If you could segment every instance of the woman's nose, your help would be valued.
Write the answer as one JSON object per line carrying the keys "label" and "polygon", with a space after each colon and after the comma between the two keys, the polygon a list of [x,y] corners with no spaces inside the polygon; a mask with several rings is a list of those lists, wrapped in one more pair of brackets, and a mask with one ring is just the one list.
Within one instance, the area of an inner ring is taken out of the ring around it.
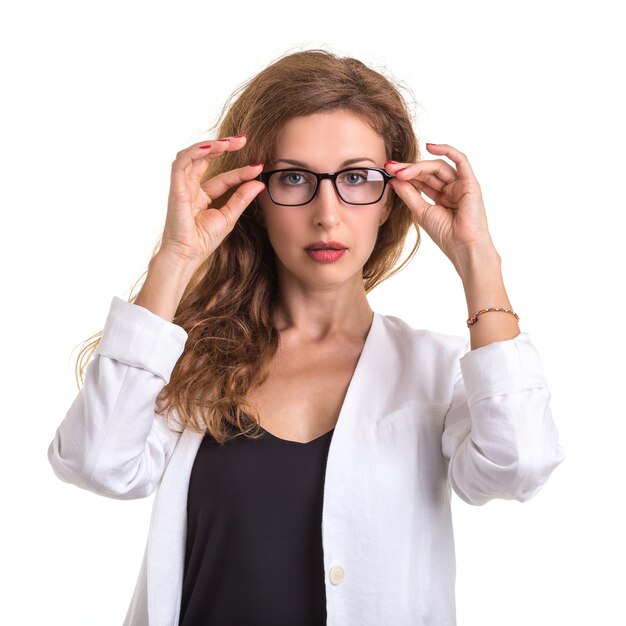
{"label": "woman's nose", "polygon": [[331,203],[336,203],[335,204],[343,202],[336,190],[334,186],[333,181],[329,179],[325,179],[320,181],[318,190],[315,199],[320,201],[324,204]]}
{"label": "woman's nose", "polygon": [[313,201],[315,207],[314,218],[318,221],[330,224],[334,224],[338,222],[340,218],[339,213],[343,202],[334,187],[332,180],[328,179],[321,180],[316,195]]}

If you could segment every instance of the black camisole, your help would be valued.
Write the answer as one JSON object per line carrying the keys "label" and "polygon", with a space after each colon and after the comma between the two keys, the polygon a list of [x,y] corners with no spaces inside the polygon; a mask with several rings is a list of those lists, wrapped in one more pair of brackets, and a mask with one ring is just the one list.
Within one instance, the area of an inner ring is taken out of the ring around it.
{"label": "black camisole", "polygon": [[192,469],[188,491],[186,553],[179,626],[320,626],[326,624],[326,604],[321,529],[323,484],[328,451],[334,429],[307,443],[283,440],[262,429],[263,435],[258,441],[239,436],[221,446],[207,432],[198,450]]}

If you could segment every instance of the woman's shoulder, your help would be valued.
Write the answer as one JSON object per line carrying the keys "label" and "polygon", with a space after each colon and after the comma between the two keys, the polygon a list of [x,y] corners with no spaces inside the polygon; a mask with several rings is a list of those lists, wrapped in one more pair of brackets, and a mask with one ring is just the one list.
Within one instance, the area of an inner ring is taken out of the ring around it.
{"label": "woman's shoulder", "polygon": [[392,338],[401,343],[415,345],[422,349],[428,347],[449,352],[463,352],[468,345],[470,339],[458,335],[416,326],[404,319],[395,315],[378,313],[386,333]]}

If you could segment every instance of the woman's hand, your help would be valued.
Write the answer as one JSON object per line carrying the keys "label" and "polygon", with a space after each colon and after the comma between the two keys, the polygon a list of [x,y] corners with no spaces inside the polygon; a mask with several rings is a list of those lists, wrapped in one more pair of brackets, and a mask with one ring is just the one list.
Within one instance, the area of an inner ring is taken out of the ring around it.
{"label": "woman's hand", "polygon": [[[261,164],[254,167],[250,165],[221,173],[200,184],[201,180],[207,169],[209,160],[217,159],[223,152],[238,150],[244,146],[247,140],[245,136],[199,142],[179,152],[173,162],[166,220],[159,252],[198,266],[216,249],[234,227],[237,220],[246,208],[265,187],[263,183],[253,180],[262,170]],[[220,209],[209,207],[212,201],[235,185],[240,185],[226,203]]]}
{"label": "woman's hand", "polygon": [[[395,163],[386,165],[386,170],[395,177],[392,182],[393,189],[414,213],[419,224],[453,263],[456,269],[460,271],[464,256],[479,249],[495,250],[488,228],[487,219],[479,184],[465,154],[446,144],[426,144],[430,153],[446,156],[455,163],[457,170],[442,159],[417,161],[417,163]],[[430,204],[421,196],[420,191],[433,200],[436,204]]]}

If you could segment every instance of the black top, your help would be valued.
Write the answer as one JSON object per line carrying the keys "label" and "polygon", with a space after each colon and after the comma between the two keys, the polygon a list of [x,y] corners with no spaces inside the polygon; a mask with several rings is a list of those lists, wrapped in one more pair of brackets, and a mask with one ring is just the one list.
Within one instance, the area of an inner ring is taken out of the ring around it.
{"label": "black top", "polygon": [[326,624],[326,604],[321,529],[323,484],[328,450],[334,429],[312,441],[303,443],[281,439],[262,429],[263,435],[258,441],[239,436],[221,446],[206,432],[193,464],[188,491],[186,553],[179,626],[318,626]]}

